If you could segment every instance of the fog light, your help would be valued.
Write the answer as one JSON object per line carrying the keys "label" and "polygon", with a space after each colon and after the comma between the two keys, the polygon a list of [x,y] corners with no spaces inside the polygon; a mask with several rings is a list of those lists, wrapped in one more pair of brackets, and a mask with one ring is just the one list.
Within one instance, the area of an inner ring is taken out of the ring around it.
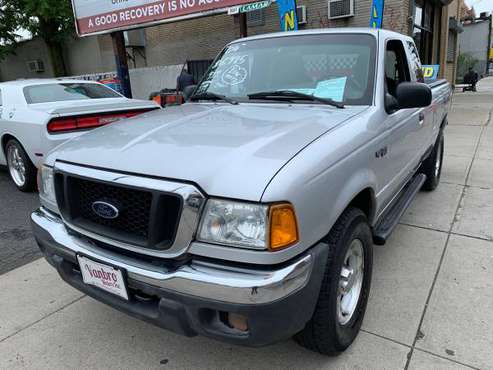
{"label": "fog light", "polygon": [[248,331],[248,326],[247,317],[236,313],[228,313],[228,323],[231,327],[244,332]]}

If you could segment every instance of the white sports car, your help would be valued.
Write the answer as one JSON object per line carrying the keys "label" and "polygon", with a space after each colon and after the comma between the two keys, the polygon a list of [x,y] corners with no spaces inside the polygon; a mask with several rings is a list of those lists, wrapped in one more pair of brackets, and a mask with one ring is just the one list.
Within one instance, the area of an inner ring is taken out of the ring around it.
{"label": "white sports car", "polygon": [[7,166],[11,177],[17,187],[22,191],[31,191],[35,189],[37,169],[41,164],[49,151],[65,141],[79,135],[88,130],[151,110],[159,109],[158,105],[151,101],[128,99],[100,83],[80,80],[40,79],[38,80],[22,80],[0,83],[0,166]]}

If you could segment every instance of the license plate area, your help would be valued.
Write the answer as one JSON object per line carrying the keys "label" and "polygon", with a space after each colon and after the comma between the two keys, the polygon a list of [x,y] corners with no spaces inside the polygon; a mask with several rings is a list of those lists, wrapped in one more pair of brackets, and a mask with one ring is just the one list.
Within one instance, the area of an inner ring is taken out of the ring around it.
{"label": "license plate area", "polygon": [[129,299],[125,282],[123,271],[115,267],[94,261],[84,256],[77,255],[77,258],[82,276],[85,284],[91,285],[127,300]]}

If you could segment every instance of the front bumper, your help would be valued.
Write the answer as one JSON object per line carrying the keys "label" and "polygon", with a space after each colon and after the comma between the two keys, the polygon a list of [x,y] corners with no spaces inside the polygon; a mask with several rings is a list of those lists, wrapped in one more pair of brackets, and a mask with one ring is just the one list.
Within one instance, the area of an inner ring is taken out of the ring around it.
{"label": "front bumper", "polygon": [[[66,282],[90,296],[128,314],[181,334],[192,336],[199,334],[235,343],[255,346],[268,344],[288,338],[303,328],[312,315],[317,300],[325,265],[327,247],[321,242],[293,261],[279,266],[240,266],[216,261],[192,260],[175,268],[167,268],[145,260],[140,260],[100,248],[90,240],[69,232],[60,218],[40,208],[31,215],[32,227],[39,246],[48,261],[55,267]],[[84,284],[77,263],[77,253],[97,261],[118,267],[126,273],[130,300],[126,301],[92,286]],[[230,328],[223,319],[227,313],[246,315],[249,329],[246,333]]]}

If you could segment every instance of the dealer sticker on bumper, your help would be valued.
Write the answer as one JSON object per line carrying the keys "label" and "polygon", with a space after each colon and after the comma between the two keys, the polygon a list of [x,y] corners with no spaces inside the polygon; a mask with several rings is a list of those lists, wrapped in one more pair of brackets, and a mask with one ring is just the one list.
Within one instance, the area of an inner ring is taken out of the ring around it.
{"label": "dealer sticker on bumper", "polygon": [[128,295],[126,289],[122,272],[119,269],[93,261],[85,257],[77,255],[77,256],[84,283],[87,284],[92,285],[128,300]]}

